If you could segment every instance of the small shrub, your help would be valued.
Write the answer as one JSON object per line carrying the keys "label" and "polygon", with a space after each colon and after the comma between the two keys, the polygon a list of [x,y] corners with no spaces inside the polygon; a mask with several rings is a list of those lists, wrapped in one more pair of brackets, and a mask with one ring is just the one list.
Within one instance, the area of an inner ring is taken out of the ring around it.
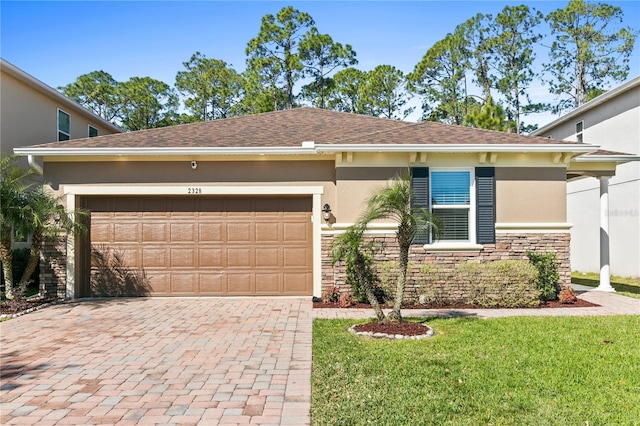
{"label": "small shrub", "polygon": [[563,304],[572,304],[576,303],[577,299],[577,297],[572,287],[568,287],[564,289],[558,294],[559,301]]}
{"label": "small shrub", "polygon": [[338,303],[340,308],[347,308],[352,306],[356,304],[356,302],[351,294],[352,293],[342,293],[339,298],[339,302]]}
{"label": "small shrub", "polygon": [[551,252],[547,253],[542,253],[528,252],[527,256],[530,262],[534,265],[538,272],[538,277],[535,284],[540,291],[540,299],[544,301],[555,300],[557,299],[558,291],[558,280],[559,282],[558,264],[555,253]]}
{"label": "small shrub", "polygon": [[331,286],[327,288],[326,288],[322,294],[322,301],[325,303],[335,303],[339,301],[340,295],[340,291],[338,287],[336,286]]}
{"label": "small shrub", "polygon": [[480,264],[468,262],[456,265],[455,272],[458,280],[463,279],[470,284],[468,303],[484,307],[526,307],[539,305],[540,292],[535,286],[537,275],[536,269],[528,262],[516,260],[506,260]]}

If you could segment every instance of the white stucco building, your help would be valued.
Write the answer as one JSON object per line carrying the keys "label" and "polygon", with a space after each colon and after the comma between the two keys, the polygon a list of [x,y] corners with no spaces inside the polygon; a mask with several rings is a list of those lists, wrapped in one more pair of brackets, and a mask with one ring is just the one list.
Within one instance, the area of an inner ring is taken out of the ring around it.
{"label": "white stucco building", "polygon": [[[579,176],[567,183],[567,220],[574,225],[571,232],[571,269],[583,272],[600,272],[600,254],[598,249],[601,239],[599,225],[601,221],[600,194],[603,185],[608,185],[609,208],[608,213],[609,223],[610,268],[613,275],[640,277],[640,161],[632,161],[618,165],[615,175],[609,179],[605,177]],[[599,146],[613,156],[620,152],[640,155],[640,75],[594,99],[536,131],[533,135],[550,137],[558,139],[582,142]]]}

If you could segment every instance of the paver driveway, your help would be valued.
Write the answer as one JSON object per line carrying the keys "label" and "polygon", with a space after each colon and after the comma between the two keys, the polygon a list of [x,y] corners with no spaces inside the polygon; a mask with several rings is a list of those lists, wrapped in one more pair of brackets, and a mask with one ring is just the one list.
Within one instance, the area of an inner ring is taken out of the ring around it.
{"label": "paver driveway", "polygon": [[0,324],[1,346],[0,423],[49,425],[66,424],[297,424],[309,424],[311,352],[311,301],[307,298],[147,298],[92,300],[56,305]]}

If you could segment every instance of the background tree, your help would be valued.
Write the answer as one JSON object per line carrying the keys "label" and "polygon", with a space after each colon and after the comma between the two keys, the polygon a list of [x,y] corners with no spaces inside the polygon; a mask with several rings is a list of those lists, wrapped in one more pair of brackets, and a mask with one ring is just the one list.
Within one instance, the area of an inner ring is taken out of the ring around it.
{"label": "background tree", "polygon": [[109,74],[103,71],[95,71],[80,76],[72,83],[58,88],[64,95],[72,99],[93,112],[107,121],[114,122],[118,116],[121,107],[121,103],[118,94],[118,82]]}
{"label": "background tree", "polygon": [[327,76],[337,69],[357,64],[356,53],[350,45],[343,45],[334,41],[328,34],[320,34],[314,27],[306,33],[299,46],[299,56],[304,68],[303,76],[308,76],[313,78],[312,82],[305,86],[307,95],[314,94],[316,99],[314,105],[320,108],[325,108],[327,95],[330,89],[331,81],[327,81]]}
{"label": "background tree", "polygon": [[464,58],[468,61],[467,68],[473,71],[475,78],[475,82],[479,85],[482,90],[482,101],[487,101],[492,95],[491,89],[493,88],[494,84],[490,69],[492,40],[491,38],[492,20],[492,15],[477,14],[462,24],[456,27],[454,34],[455,39],[463,42],[458,46],[460,58]]}
{"label": "background tree", "polygon": [[122,106],[120,116],[123,128],[130,131],[146,129],[171,125],[176,113],[179,102],[178,98],[173,89],[164,82],[147,77],[134,77],[125,82],[119,84],[119,93],[122,100]]}
{"label": "background tree", "polygon": [[363,112],[360,107],[361,88],[364,84],[368,75],[364,72],[355,68],[346,68],[335,73],[332,79],[333,85],[332,89],[329,95],[328,103],[328,107],[335,110],[345,112],[362,114]]}
{"label": "background tree", "polygon": [[235,106],[239,103],[242,97],[243,83],[243,78],[224,61],[217,59],[207,58],[198,51],[188,61],[183,63],[186,69],[177,73],[175,84],[176,89],[186,96],[184,102],[186,108],[192,112],[199,122],[220,118],[226,118],[233,115]]}
{"label": "background tree", "polygon": [[491,49],[497,88],[504,97],[506,105],[506,113],[508,118],[515,123],[515,133],[521,133],[521,116],[526,113],[539,112],[545,108],[545,104],[532,104],[527,89],[536,76],[533,67],[536,56],[533,49],[534,45],[539,42],[542,36],[535,32],[543,18],[541,13],[530,9],[525,5],[519,6],[507,6],[497,15],[492,27],[494,34],[492,38]]}
{"label": "background tree", "polygon": [[604,85],[612,81],[620,82],[627,78],[629,67],[628,62],[638,33],[629,27],[617,28],[616,25],[622,22],[623,11],[618,7],[600,3],[588,3],[583,0],[571,0],[566,8],[551,12],[545,18],[551,28],[551,35],[555,37],[550,49],[549,56],[550,62],[543,65],[550,78],[546,82],[549,86],[550,92],[563,98],[554,106],[554,111],[558,112],[565,108],[578,107],[587,100],[591,91],[604,89]]}
{"label": "background tree", "polygon": [[422,59],[408,76],[409,86],[412,91],[422,96],[423,119],[459,125],[463,123],[467,108],[466,73],[469,67],[468,56],[464,47],[466,43],[462,33],[448,34],[444,39],[437,42],[426,52]]}
{"label": "background tree", "polygon": [[314,22],[309,14],[296,10],[291,6],[282,8],[275,17],[270,14],[263,17],[258,36],[250,40],[246,48],[247,60],[247,72],[252,74],[252,79],[260,82],[262,86],[270,89],[272,93],[281,88],[285,91],[286,97],[285,107],[289,109],[293,107],[294,99],[294,85],[301,78],[303,67],[299,54],[299,42],[306,34],[308,29],[312,28]]}
{"label": "background tree", "polygon": [[463,124],[466,126],[483,129],[499,131],[504,131],[509,127],[509,123],[506,120],[505,111],[500,105],[493,101],[493,97],[489,97],[482,105],[476,104],[469,108]]}
{"label": "background tree", "polygon": [[360,96],[360,110],[367,115],[392,119],[402,119],[412,112],[413,108],[404,108],[410,97],[409,93],[405,89],[406,82],[402,71],[390,65],[379,65],[371,71],[366,74],[366,79],[361,87]]}

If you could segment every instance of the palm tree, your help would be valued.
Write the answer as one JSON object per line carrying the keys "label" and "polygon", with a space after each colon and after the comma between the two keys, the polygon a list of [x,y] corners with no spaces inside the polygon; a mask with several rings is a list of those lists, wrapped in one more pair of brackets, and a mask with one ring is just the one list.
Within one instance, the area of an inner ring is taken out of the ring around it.
{"label": "palm tree", "polygon": [[55,237],[63,233],[72,231],[81,233],[86,229],[81,223],[76,221],[76,217],[86,215],[85,211],[77,210],[72,213],[68,213],[60,203],[60,197],[55,197],[48,193],[44,186],[38,186],[27,194],[27,203],[29,213],[22,225],[22,229],[31,236],[31,245],[29,258],[23,274],[19,282],[18,286],[25,286],[28,282],[36,268],[39,262],[42,249],[47,238]]}
{"label": "palm tree", "polygon": [[373,260],[371,256],[373,249],[373,245],[365,243],[363,236],[366,228],[357,224],[346,229],[346,231],[335,238],[331,246],[332,252],[332,259],[334,265],[340,261],[344,261],[347,269],[347,276],[355,280],[363,288],[367,298],[380,322],[384,320],[385,315],[380,306],[374,292],[374,283],[375,275],[373,271]]}
{"label": "palm tree", "polygon": [[22,226],[29,213],[26,194],[33,184],[26,182],[28,178],[33,175],[32,171],[19,166],[15,156],[0,157],[0,258],[3,270],[5,289],[5,298],[14,299],[12,265],[13,259],[11,246],[13,232],[25,233]]}
{"label": "palm tree", "polygon": [[383,320],[385,323],[402,321],[401,308],[406,287],[410,248],[415,236],[420,232],[428,231],[438,237],[441,221],[426,208],[412,206],[413,192],[411,186],[411,176],[408,172],[395,178],[393,182],[379,190],[369,198],[366,209],[359,221],[355,226],[365,229],[371,222],[382,219],[392,219],[398,223],[396,237],[399,247],[399,266],[400,272],[396,288],[393,309]]}
{"label": "palm tree", "polygon": [[28,178],[34,174],[31,170],[20,167],[17,163],[15,157],[2,157],[0,161],[0,197],[1,201],[0,216],[0,257],[3,269],[5,285],[5,298],[13,299],[14,278],[12,271],[12,252],[11,247],[12,233],[17,231],[22,234],[31,236],[30,255],[24,272],[19,282],[19,286],[26,286],[38,264],[43,245],[48,237],[54,237],[63,232],[75,231],[80,233],[86,228],[75,220],[76,216],[87,214],[82,210],[77,210],[72,213],[65,212],[64,208],[60,203],[60,199],[53,196],[47,191],[43,185],[35,186],[35,182],[28,182]]}

